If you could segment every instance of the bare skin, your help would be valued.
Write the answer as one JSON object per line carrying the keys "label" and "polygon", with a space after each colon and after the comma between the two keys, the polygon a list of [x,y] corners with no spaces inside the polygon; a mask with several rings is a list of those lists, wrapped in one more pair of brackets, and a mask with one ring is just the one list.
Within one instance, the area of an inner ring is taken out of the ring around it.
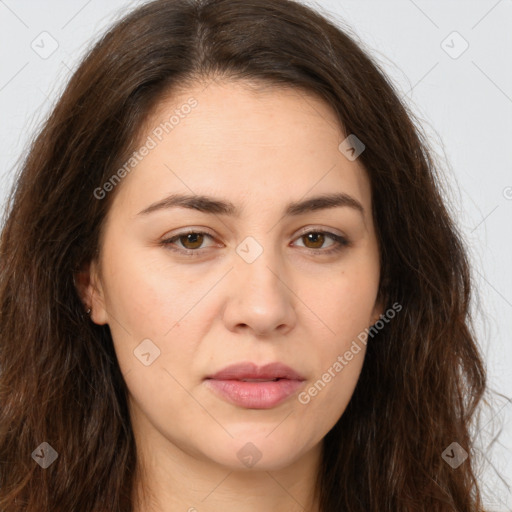
{"label": "bare skin", "polygon": [[[360,374],[365,352],[364,346],[340,372],[332,373],[333,363],[350,348],[352,342],[384,312],[376,300],[380,273],[378,246],[372,218],[370,182],[360,162],[348,160],[338,147],[345,138],[330,107],[315,97],[289,89],[254,92],[242,83],[224,82],[198,85],[163,101],[155,112],[141,141],[145,142],[152,131],[192,96],[198,103],[160,142],[156,145],[120,183],[106,221],[99,260],[92,262],[82,282],[83,301],[92,307],[91,320],[110,327],[118,360],[129,390],[130,410],[140,464],[134,495],[137,499],[136,511],[230,512],[319,511],[314,495],[314,481],[319,468],[322,440],[346,409]],[[230,364],[249,361],[261,365],[278,361],[294,369],[305,377],[299,390],[272,408],[255,408],[235,405],[212,391],[205,378]],[[232,203],[241,213],[237,216],[179,207],[161,208],[145,214],[139,213],[171,194],[206,195]],[[288,204],[332,193],[347,194],[362,205],[363,212],[349,205],[305,211],[299,215],[283,215]],[[330,367],[332,379],[317,394],[307,392]],[[188,230],[207,234],[190,242],[185,235],[166,245],[162,242]],[[136,354],[142,340],[152,340],[143,347],[147,365]],[[323,232],[347,238],[349,245],[342,245]],[[141,489],[152,496],[143,504]],[[317,235],[308,239],[303,230]]]}

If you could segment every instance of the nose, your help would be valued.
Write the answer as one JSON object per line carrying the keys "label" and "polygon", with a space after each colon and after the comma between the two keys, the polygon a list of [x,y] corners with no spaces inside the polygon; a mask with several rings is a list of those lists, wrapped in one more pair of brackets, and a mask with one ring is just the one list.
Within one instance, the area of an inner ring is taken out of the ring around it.
{"label": "nose", "polygon": [[228,329],[232,331],[249,331],[255,336],[272,336],[276,334],[283,335],[292,329],[296,321],[295,307],[297,299],[293,292],[293,284],[290,274],[286,273],[275,252],[266,247],[253,261],[237,255],[235,259],[234,270],[230,272],[224,316],[224,321]]}

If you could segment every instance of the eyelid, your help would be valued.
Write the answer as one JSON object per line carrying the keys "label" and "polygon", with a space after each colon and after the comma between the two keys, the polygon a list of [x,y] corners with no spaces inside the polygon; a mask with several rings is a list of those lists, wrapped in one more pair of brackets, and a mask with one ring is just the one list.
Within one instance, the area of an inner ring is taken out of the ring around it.
{"label": "eyelid", "polygon": [[305,247],[303,248],[314,256],[331,255],[338,253],[345,248],[352,246],[351,240],[344,234],[334,232],[333,228],[329,228],[318,226],[310,226],[303,228],[295,235],[294,240],[299,239],[309,233],[320,233],[332,239],[334,243],[326,249],[312,249]]}
{"label": "eyelid", "polygon": [[341,232],[333,232],[336,231],[332,228],[328,227],[317,226],[313,225],[314,226],[309,226],[302,228],[296,233],[295,238],[302,236],[310,232],[315,232],[322,233],[330,235],[335,235],[342,238],[346,239],[348,242],[348,237]]}
{"label": "eyelid", "polygon": [[[313,249],[305,247],[303,248],[310,253],[317,255],[323,255],[332,254],[338,252],[344,248],[350,246],[351,242],[347,236],[331,231],[332,228],[327,228],[319,226],[307,226],[299,230],[295,235],[293,241],[309,233],[317,233],[324,234],[335,242],[327,249]],[[183,231],[165,237],[159,244],[175,252],[180,253],[185,256],[190,255],[200,255],[205,251],[209,248],[190,249],[171,247],[173,241],[189,234],[200,234],[215,239],[216,237],[206,228],[200,227],[196,228],[187,228]]]}
{"label": "eyelid", "polygon": [[[206,228],[200,227],[195,228],[194,227],[188,228],[175,234],[167,235],[164,238],[159,244],[166,245],[170,245],[170,242],[178,239],[189,234],[198,234],[205,235],[213,239],[217,238]],[[192,249],[184,249],[178,248],[177,251],[182,253],[189,252],[199,253],[205,249],[205,248],[190,250]]]}

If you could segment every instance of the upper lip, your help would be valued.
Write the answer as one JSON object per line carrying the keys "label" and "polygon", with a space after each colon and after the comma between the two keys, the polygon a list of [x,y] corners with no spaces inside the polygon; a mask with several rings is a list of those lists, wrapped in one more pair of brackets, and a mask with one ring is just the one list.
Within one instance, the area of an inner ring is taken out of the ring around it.
{"label": "upper lip", "polygon": [[272,380],[277,379],[285,379],[302,381],[306,379],[296,371],[284,364],[276,362],[270,363],[263,366],[259,366],[251,362],[234,363],[226,367],[217,373],[207,376],[206,379],[225,380],[264,379]]}

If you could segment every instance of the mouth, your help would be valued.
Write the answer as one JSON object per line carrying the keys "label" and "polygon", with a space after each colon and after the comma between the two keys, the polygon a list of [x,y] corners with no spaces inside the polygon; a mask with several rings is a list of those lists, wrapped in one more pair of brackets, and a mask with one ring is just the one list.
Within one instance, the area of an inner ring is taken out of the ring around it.
{"label": "mouth", "polygon": [[277,406],[285,401],[302,387],[305,378],[290,367],[280,363],[271,363],[260,367],[252,363],[241,363],[231,365],[216,373],[205,378],[205,385],[220,398],[228,402],[241,407],[251,409],[269,409]]}
{"label": "mouth", "polygon": [[241,380],[243,382],[274,382],[279,380],[279,378],[274,378],[276,379],[238,379]]}

